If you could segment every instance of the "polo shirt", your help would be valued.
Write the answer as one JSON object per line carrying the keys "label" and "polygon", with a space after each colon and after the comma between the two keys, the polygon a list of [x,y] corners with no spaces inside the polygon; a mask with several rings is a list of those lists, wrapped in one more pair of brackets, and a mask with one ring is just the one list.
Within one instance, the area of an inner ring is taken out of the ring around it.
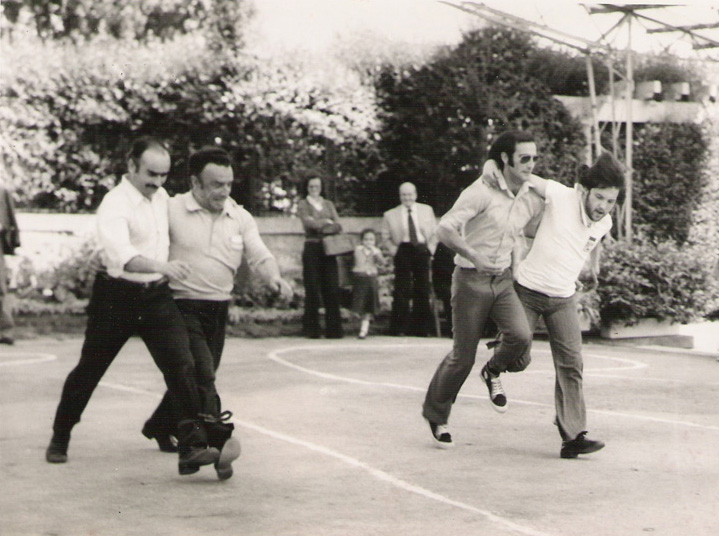
{"label": "polo shirt", "polygon": [[169,202],[170,259],[186,261],[191,267],[191,274],[182,281],[171,280],[170,285],[175,298],[218,301],[230,301],[236,273],[245,257],[252,270],[266,260],[274,258],[261,239],[256,222],[249,212],[228,198],[221,213],[213,213],[200,206],[190,191],[173,197]]}
{"label": "polo shirt", "polygon": [[[463,237],[468,246],[478,252],[486,261],[486,265],[481,268],[491,272],[499,272],[511,267],[512,254],[517,238],[530,223],[540,218],[544,202],[529,183],[523,183],[516,195],[508,188],[504,178],[486,180],[481,177],[463,191],[453,206],[441,219],[439,224],[457,230]],[[476,268],[472,262],[460,255],[455,255],[455,265],[466,268]]]}
{"label": "polo shirt", "polygon": [[148,200],[124,175],[120,183],[105,195],[96,213],[96,228],[102,262],[110,276],[136,282],[148,282],[160,279],[162,275],[158,273],[148,273],[126,272],[123,268],[131,259],[139,255],[161,262],[167,262],[169,251],[168,222],[167,209],[169,196],[163,188],[159,188]]}
{"label": "polo shirt", "polygon": [[545,197],[545,211],[531,248],[525,259],[520,263],[517,272],[517,282],[523,286],[551,297],[567,298],[575,293],[575,283],[590,253],[610,230],[612,226],[612,217],[608,214],[595,223],[587,216],[581,194],[578,188],[570,188],[552,180],[548,180]]}

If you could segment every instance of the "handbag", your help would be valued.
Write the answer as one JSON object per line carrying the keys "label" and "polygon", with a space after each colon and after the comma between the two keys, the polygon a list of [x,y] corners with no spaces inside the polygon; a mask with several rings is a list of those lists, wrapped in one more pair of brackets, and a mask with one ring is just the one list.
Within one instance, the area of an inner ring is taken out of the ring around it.
{"label": "handbag", "polygon": [[327,235],[322,238],[322,242],[325,254],[329,256],[334,256],[347,254],[353,252],[355,247],[353,238],[346,234],[341,233],[337,234]]}
{"label": "handbag", "polygon": [[0,254],[13,255],[16,248],[20,247],[19,232],[17,228],[13,227],[9,229],[0,229]]}

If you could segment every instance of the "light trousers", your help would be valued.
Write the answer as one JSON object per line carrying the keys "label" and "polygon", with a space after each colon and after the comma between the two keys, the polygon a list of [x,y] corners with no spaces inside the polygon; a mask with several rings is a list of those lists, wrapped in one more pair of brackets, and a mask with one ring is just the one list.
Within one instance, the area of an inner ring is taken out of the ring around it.
{"label": "light trousers", "polygon": [[436,424],[447,424],[453,404],[463,384],[474,366],[478,345],[488,319],[492,319],[503,334],[502,341],[489,363],[492,369],[498,373],[510,371],[518,357],[529,354],[532,335],[522,304],[516,294],[510,269],[505,270],[501,275],[490,275],[479,273],[475,270],[456,267],[452,279],[453,347],[437,368],[427,391],[423,407],[423,417]]}

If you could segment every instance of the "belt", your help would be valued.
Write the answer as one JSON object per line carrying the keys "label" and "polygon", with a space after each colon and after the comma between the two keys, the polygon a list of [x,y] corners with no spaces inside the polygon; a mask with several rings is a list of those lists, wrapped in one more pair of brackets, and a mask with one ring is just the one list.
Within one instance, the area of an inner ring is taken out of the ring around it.
{"label": "belt", "polygon": [[97,277],[126,287],[132,289],[145,291],[155,289],[167,285],[169,281],[168,277],[164,276],[156,280],[145,282],[139,282],[131,281],[126,279],[113,277],[104,272],[98,272]]}
{"label": "belt", "polygon": [[474,272],[479,275],[492,276],[501,276],[511,269],[510,268],[506,268],[502,270],[482,270],[480,271],[475,268],[465,267],[458,267],[463,271],[470,272]]}

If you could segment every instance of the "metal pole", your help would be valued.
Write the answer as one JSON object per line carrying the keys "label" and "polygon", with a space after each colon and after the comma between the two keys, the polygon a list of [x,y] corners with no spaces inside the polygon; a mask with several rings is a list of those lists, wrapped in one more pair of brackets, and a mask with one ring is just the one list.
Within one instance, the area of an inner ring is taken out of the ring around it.
{"label": "metal pole", "polygon": [[[586,63],[589,86],[592,118],[592,127],[594,131],[594,135],[595,153],[597,157],[601,154],[601,145],[599,125],[598,120],[596,91],[594,74],[591,54],[586,54]],[[590,147],[590,164],[591,162],[591,145]]]}
{"label": "metal pole", "polygon": [[626,168],[625,228],[625,236],[627,241],[631,243],[633,239],[632,220],[632,160],[633,138],[633,120],[632,113],[634,84],[633,71],[632,48],[632,17],[628,17],[628,38],[626,68],[626,144],[625,158]]}

